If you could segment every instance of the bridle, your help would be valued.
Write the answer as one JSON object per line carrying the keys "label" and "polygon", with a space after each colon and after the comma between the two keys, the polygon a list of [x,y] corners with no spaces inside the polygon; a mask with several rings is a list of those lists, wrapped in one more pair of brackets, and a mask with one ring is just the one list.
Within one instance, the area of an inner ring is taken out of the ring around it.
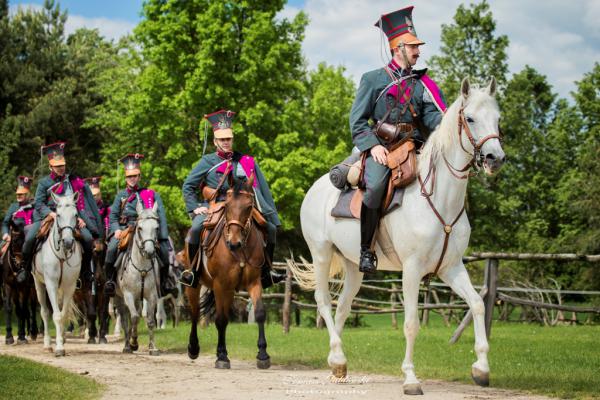
{"label": "bridle", "polygon": [[[135,243],[142,255],[147,256],[146,252],[145,251],[145,244],[148,242],[152,243],[153,245],[157,244],[155,239],[143,239],[141,233],[141,228],[137,222],[136,225]],[[149,216],[145,216],[144,218],[140,218],[140,220],[146,220],[151,219],[156,221],[159,222],[159,220],[158,216],[151,215]]]}
{"label": "bridle", "polygon": [[[54,253],[61,262],[61,263],[70,258],[73,253],[73,246],[71,249],[64,251],[65,259],[61,258],[59,254],[62,248],[63,236],[63,231],[68,230],[72,232],[73,237],[75,237],[76,228],[70,225],[60,226],[58,214],[55,219],[55,224],[54,228],[58,234],[58,239],[53,235],[52,245],[51,247]],[[74,205],[67,205],[63,207],[70,207],[68,206],[77,207]]]}
{"label": "bridle", "polygon": [[[497,133],[490,134],[476,141],[471,131],[467,120],[464,114],[464,102],[459,110],[458,123],[458,134],[460,146],[465,153],[471,155],[471,159],[464,167],[459,169],[452,166],[443,153],[442,154],[445,164],[452,175],[458,179],[467,179],[472,176],[476,175],[483,165],[483,157],[481,149],[485,142],[491,139],[497,139],[502,140],[501,135]],[[437,218],[443,226],[444,238],[443,248],[433,273],[429,274],[425,277],[425,284],[428,285],[431,277],[437,275],[438,271],[442,264],[448,246],[449,238],[455,224],[459,221],[465,210],[464,204],[454,219],[451,223],[447,223],[441,215],[431,200],[434,190],[435,182],[436,168],[433,162],[433,153],[429,162],[429,169],[424,181],[418,174],[418,179],[421,189],[421,194],[426,200]],[[473,152],[469,151],[464,147],[462,137],[463,130],[473,148]],[[426,185],[431,178],[431,189],[428,193]],[[474,168],[475,172],[470,170]]]}
{"label": "bridle", "polygon": [[[442,156],[447,167],[453,176],[459,179],[466,179],[469,177],[476,175],[483,165],[484,158],[480,148],[490,139],[498,139],[502,142],[502,136],[498,133],[489,134],[478,141],[475,140],[468,123],[464,114],[464,104],[462,104],[459,111],[458,122],[458,133],[460,146],[465,153],[471,155],[471,159],[464,167],[460,169],[453,167],[442,152]],[[473,148],[472,152],[465,149],[462,138],[463,131]],[[469,171],[473,168],[475,171]],[[430,162],[430,170],[432,168]],[[460,175],[465,172],[467,174]]]}
{"label": "bridle", "polygon": [[[239,226],[242,232],[242,236],[241,247],[245,247],[251,230],[252,215],[251,212],[244,224],[241,221],[233,219],[231,220],[226,220],[225,231],[225,235],[228,236],[231,225]],[[252,203],[250,207],[251,211],[254,206],[255,201],[255,197],[254,193],[247,191],[243,190],[239,190],[238,193],[239,194],[252,198]],[[233,189],[229,189],[227,194],[233,193]]]}

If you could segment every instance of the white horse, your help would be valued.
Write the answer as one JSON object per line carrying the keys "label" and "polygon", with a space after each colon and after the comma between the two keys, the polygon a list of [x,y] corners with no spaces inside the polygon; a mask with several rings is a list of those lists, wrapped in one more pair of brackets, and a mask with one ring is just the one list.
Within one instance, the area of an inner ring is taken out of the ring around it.
{"label": "white horse", "polygon": [[[467,247],[471,230],[464,206],[470,167],[483,167],[486,173],[492,174],[500,168],[505,158],[498,133],[499,110],[495,98],[496,82],[493,77],[487,89],[471,89],[467,79],[463,80],[459,97],[446,112],[440,124],[424,146],[419,157],[419,180],[408,186],[405,190],[402,206],[382,218],[377,236],[376,252],[379,260],[378,270],[403,271],[403,289],[405,313],[404,330],[406,342],[406,352],[402,367],[405,376],[404,389],[405,394],[422,394],[420,383],[415,374],[413,362],[413,348],[419,328],[418,309],[419,284],[425,275],[435,273],[466,301],[474,316],[476,362],[472,366],[472,375],[477,384],[489,385],[488,345],[484,324],[484,306],[481,298],[473,288],[461,258]],[[342,349],[341,336],[345,321],[351,310],[351,304],[360,287],[363,276],[358,269],[360,242],[359,220],[334,219],[330,213],[338,198],[339,192],[325,175],[315,182],[306,195],[301,208],[301,223],[303,235],[311,252],[313,263],[304,270],[297,268],[293,272],[305,287],[315,289],[315,297],[319,311],[327,326],[330,338],[329,364],[335,377],[345,377],[347,361]],[[334,322],[329,289],[329,279],[337,270],[345,273],[343,288],[339,298]]]}
{"label": "white horse", "polygon": [[72,301],[78,278],[80,273],[82,257],[82,246],[74,237],[78,215],[76,204],[79,196],[78,192],[64,196],[59,196],[51,192],[52,198],[56,204],[56,218],[49,234],[42,246],[40,251],[35,254],[32,270],[35,283],[38,300],[41,306],[41,314],[44,324],[44,349],[51,350],[51,338],[49,332],[49,307],[46,300],[46,294],[50,302],[53,312],[52,316],[56,330],[56,346],[54,350],[56,356],[64,356],[64,325],[72,315],[74,305]]}
{"label": "white horse", "polygon": [[155,312],[158,299],[159,281],[159,269],[155,246],[157,241],[157,236],[159,225],[156,202],[152,208],[144,209],[140,201],[136,207],[138,217],[130,248],[125,255],[117,276],[118,286],[115,298],[115,304],[121,318],[121,322],[125,336],[124,353],[130,353],[139,349],[137,328],[144,300],[148,303],[148,311],[146,319],[149,336],[148,350],[150,355],[159,355],[159,351],[156,347],[154,341],[154,330],[156,325]]}

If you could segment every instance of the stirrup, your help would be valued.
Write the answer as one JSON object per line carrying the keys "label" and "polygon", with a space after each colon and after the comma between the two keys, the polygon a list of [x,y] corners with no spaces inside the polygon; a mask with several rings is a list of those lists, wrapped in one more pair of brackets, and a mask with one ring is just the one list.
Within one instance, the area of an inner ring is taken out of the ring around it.
{"label": "stirrup", "polygon": [[116,284],[113,280],[109,280],[105,282],[103,289],[103,293],[107,296],[112,297],[115,295],[116,291]]}
{"label": "stirrup", "polygon": [[359,265],[359,271],[363,273],[372,274],[377,271],[377,263],[378,261],[377,256],[374,251],[370,250],[361,251]]}
{"label": "stirrup", "polygon": [[194,282],[196,277],[195,272],[192,270],[184,270],[181,275],[178,282],[185,286],[189,287],[193,287]]}

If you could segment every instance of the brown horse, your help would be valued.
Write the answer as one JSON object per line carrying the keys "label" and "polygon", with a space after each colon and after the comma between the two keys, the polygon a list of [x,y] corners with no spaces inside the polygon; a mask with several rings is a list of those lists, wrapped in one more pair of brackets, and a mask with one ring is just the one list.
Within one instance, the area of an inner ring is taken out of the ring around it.
{"label": "brown horse", "polygon": [[215,324],[218,330],[218,338],[216,368],[225,369],[230,368],[230,361],[227,356],[226,341],[226,331],[235,292],[244,289],[248,292],[255,310],[255,318],[259,328],[257,363],[258,368],[265,369],[270,367],[270,358],[266,350],[267,344],[264,332],[264,325],[266,314],[262,300],[261,267],[265,260],[264,253],[264,239],[263,234],[253,218],[255,199],[252,186],[253,180],[240,182],[227,192],[227,197],[223,205],[225,213],[210,235],[215,235],[213,242],[210,237],[205,241],[214,244],[204,248],[203,265],[200,276],[201,283],[210,290],[200,300],[200,287],[187,287],[186,292],[190,304],[192,323],[188,346],[188,356],[192,359],[196,359],[200,351],[197,333],[197,324],[201,313],[216,313]]}
{"label": "brown horse", "polygon": [[4,303],[6,330],[5,344],[14,344],[14,339],[12,333],[12,326],[11,321],[13,304],[18,321],[18,333],[17,344],[27,344],[26,331],[29,333],[32,340],[36,340],[38,332],[36,317],[37,300],[32,276],[29,273],[25,282],[19,283],[16,278],[19,271],[23,266],[22,246],[24,241],[25,234],[21,225],[15,224],[11,220],[10,231],[10,241],[8,247],[1,260],[2,268],[2,277],[4,297]]}
{"label": "brown horse", "polygon": [[[85,313],[86,320],[85,325],[88,329],[88,344],[95,344],[98,336],[98,343],[104,344],[108,343],[105,335],[108,333],[109,317],[108,309],[109,297],[105,296],[102,289],[106,280],[102,266],[104,265],[105,249],[104,243],[97,242],[94,251],[92,260],[93,264],[91,270],[94,276],[93,281],[86,280],[82,280],[82,285],[76,289],[73,299],[78,309]],[[80,320],[78,326],[84,325],[84,321]],[[98,321],[98,326],[96,326],[96,318]],[[81,319],[84,319],[82,314]]]}

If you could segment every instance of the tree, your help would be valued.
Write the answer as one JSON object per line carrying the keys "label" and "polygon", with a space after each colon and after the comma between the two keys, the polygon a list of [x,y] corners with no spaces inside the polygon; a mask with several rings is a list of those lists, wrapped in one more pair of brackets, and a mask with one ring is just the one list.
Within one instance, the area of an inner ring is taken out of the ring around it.
{"label": "tree", "polygon": [[431,57],[429,63],[431,70],[447,97],[452,98],[458,95],[461,81],[465,77],[469,77],[474,83],[483,85],[488,82],[491,76],[495,76],[501,90],[505,86],[508,71],[506,49],[509,43],[506,35],[495,36],[496,25],[488,4],[485,0],[480,3],[471,4],[469,8],[462,4],[458,7],[454,16],[454,24],[442,25],[441,42],[441,55]]}

